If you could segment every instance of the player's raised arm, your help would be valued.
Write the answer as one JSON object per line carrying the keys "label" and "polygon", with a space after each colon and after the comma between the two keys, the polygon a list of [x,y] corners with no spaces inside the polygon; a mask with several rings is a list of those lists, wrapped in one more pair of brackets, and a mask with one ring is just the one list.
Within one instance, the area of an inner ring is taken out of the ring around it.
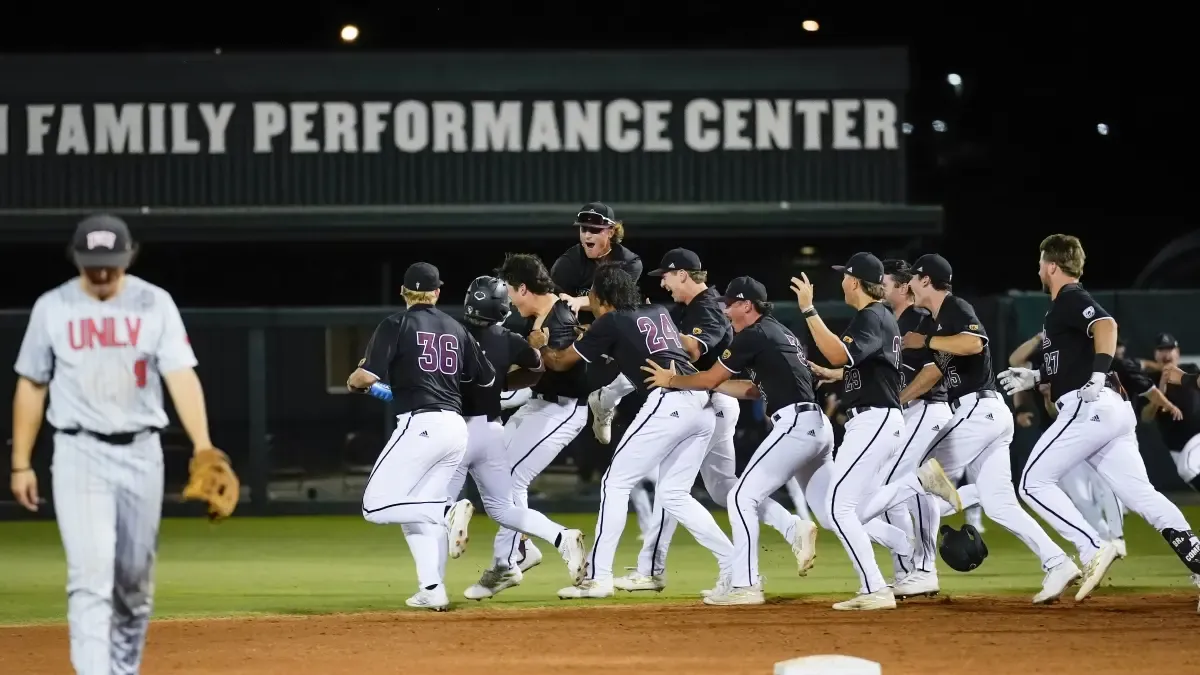
{"label": "player's raised arm", "polygon": [[796,296],[801,310],[805,318],[808,329],[816,347],[833,367],[852,366],[853,362],[844,346],[840,337],[829,329],[817,312],[813,303],[813,286],[803,272],[800,278],[791,278],[791,287]]}

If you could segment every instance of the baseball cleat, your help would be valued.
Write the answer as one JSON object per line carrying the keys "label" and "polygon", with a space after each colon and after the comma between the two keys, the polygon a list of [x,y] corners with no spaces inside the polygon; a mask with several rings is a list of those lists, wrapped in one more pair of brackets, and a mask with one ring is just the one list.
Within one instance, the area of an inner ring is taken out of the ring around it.
{"label": "baseball cleat", "polygon": [[1117,551],[1117,557],[1124,560],[1127,556],[1127,547],[1124,539],[1120,537],[1112,539],[1111,542]]}
{"label": "baseball cleat", "polygon": [[957,512],[963,510],[963,504],[956,488],[946,475],[940,463],[935,459],[930,459],[917,470],[917,477],[922,487],[929,493],[940,497],[948,502]]}
{"label": "baseball cleat", "polygon": [[926,572],[917,570],[911,573],[895,584],[892,589],[893,595],[900,600],[922,596],[936,596],[940,591],[939,581],[936,572]]}
{"label": "baseball cleat", "polygon": [[521,557],[517,565],[522,572],[526,572],[542,563],[543,555],[539,549],[528,538],[523,538],[519,545],[519,549]]}
{"label": "baseball cleat", "polygon": [[595,580],[583,580],[579,584],[563,588],[558,591],[558,597],[561,599],[595,599],[608,598],[613,596],[614,590],[612,582],[603,582]]}
{"label": "baseball cleat", "polygon": [[629,592],[642,591],[651,591],[660,592],[665,589],[666,583],[666,575],[643,575],[636,571],[636,568],[626,568],[634,570],[625,576],[614,578],[613,585],[615,589],[622,590]]}
{"label": "baseball cleat", "polygon": [[1076,602],[1081,602],[1094,590],[1099,586],[1118,556],[1118,548],[1111,542],[1105,542],[1085,567],[1080,587],[1075,596]]}
{"label": "baseball cleat", "polygon": [[464,592],[464,597],[477,601],[492,597],[504,590],[522,584],[523,574],[519,568],[511,568],[497,569],[493,568],[484,571],[477,583],[467,588]]}
{"label": "baseball cleat", "polygon": [[584,536],[581,530],[566,530],[561,533],[561,541],[558,549],[567,565],[568,575],[572,578],[572,583],[577,585],[582,582],[587,572],[586,557],[586,551],[584,547]]}
{"label": "baseball cleat", "polygon": [[816,544],[818,529],[814,523],[796,516],[794,522],[789,539],[792,551],[796,559],[799,577],[806,576],[808,572],[813,566],[816,555]]}
{"label": "baseball cleat", "polygon": [[615,409],[604,409],[601,404],[600,390],[596,390],[591,393],[588,398],[588,406],[593,415],[592,429],[597,441],[601,444],[608,445],[611,441],[611,429],[613,418],[615,414]]}
{"label": "baseball cleat", "polygon": [[753,586],[741,588],[730,587],[715,589],[713,593],[703,599],[704,604],[718,606],[747,605],[760,605],[765,603],[763,591],[758,587]]}
{"label": "baseball cleat", "polygon": [[872,593],[859,594],[855,598],[832,605],[832,609],[846,611],[863,611],[887,609],[895,609],[897,605],[892,591],[889,587]]}
{"label": "baseball cleat", "polygon": [[466,550],[469,539],[469,525],[474,513],[474,506],[470,501],[464,499],[455,503],[446,515],[446,526],[448,531],[449,557],[455,559],[459,558]]}
{"label": "baseball cleat", "polygon": [[444,584],[439,584],[431,590],[427,589],[423,589],[414,595],[407,599],[405,604],[409,607],[427,609],[435,611],[445,611],[449,608],[450,604]]}
{"label": "baseball cleat", "polygon": [[1057,601],[1065,590],[1078,581],[1083,574],[1076,564],[1068,559],[1050,569],[1045,575],[1042,590],[1033,597],[1033,604],[1051,604]]}

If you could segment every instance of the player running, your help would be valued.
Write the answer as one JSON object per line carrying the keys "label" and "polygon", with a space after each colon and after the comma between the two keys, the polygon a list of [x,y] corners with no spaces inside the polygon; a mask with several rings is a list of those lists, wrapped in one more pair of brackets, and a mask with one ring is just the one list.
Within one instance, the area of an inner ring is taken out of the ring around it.
{"label": "player running", "polygon": [[1024,500],[1064,538],[1074,543],[1085,569],[1075,601],[1082,601],[1100,584],[1119,554],[1113,542],[1104,542],[1058,485],[1059,479],[1077,463],[1088,461],[1128,508],[1137,513],[1160,532],[1191,573],[1193,582],[1200,586],[1200,542],[1178,507],[1154,488],[1148,478],[1135,436],[1136,418],[1129,404],[1108,381],[1116,348],[1117,324],[1112,317],[1079,283],[1086,255],[1078,238],[1055,233],[1040,242],[1039,276],[1052,301],[1043,324],[1042,362],[1039,371],[1012,367],[1000,375],[1007,392],[1030,390],[1041,381],[1049,384],[1059,415],[1033,448],[1020,478],[1020,491]]}
{"label": "player running", "polygon": [[442,284],[437,267],[424,262],[411,265],[405,272],[401,291],[407,310],[389,316],[377,326],[358,368],[349,375],[347,386],[352,392],[365,393],[389,384],[396,413],[396,429],[375,462],[364,489],[362,509],[364,519],[375,524],[400,524],[414,559],[419,585],[418,592],[406,601],[407,606],[445,611],[450,604],[443,580],[450,546],[446,516],[447,487],[467,449],[467,427],[463,417],[463,388],[492,388],[497,374],[464,326],[436,308]]}
{"label": "player running", "polygon": [[[516,504],[513,495],[510,465],[504,442],[504,430],[499,420],[501,412],[501,394],[507,386],[533,384],[542,371],[541,356],[520,336],[502,326],[511,311],[506,283],[489,275],[475,278],[468,288],[464,303],[464,324],[497,374],[493,386],[468,388],[463,394],[463,415],[467,422],[468,440],[467,450],[447,488],[451,506],[447,519],[450,530],[450,558],[459,558],[466,549],[468,527],[474,508],[469,500],[454,501],[462,490],[468,471],[474,479],[487,514],[502,527],[549,541],[561,552],[573,582],[581,578],[585,554],[582,532],[555,523],[539,512]],[[480,600],[493,596],[496,588],[520,585],[523,570],[505,560],[486,569],[479,582],[467,588],[463,594],[467,599]]]}
{"label": "player running", "polygon": [[[646,392],[646,399],[617,448],[601,482],[601,504],[587,577],[582,583],[559,590],[559,598],[601,598],[613,595],[613,562],[629,509],[629,493],[635,482],[657,469],[660,475],[655,497],[667,515],[681,523],[701,545],[715,553],[720,569],[718,587],[729,582],[732,545],[708,511],[690,494],[716,424],[707,393],[658,388]],[[696,373],[668,311],[663,306],[643,304],[633,277],[615,265],[598,268],[589,301],[598,318],[578,342],[558,350],[548,344],[549,331],[545,329],[530,334],[530,344],[541,349],[546,369],[554,371],[570,370],[583,362],[593,362],[606,354],[612,357],[628,380],[641,382],[641,368],[649,358],[682,374]]]}
{"label": "player running", "polygon": [[18,377],[14,395],[11,487],[16,500],[31,512],[39,509],[38,482],[30,461],[43,416],[54,430],[52,472],[54,510],[66,555],[70,658],[76,673],[85,674],[139,673],[153,603],[153,576],[164,489],[163,456],[159,433],[169,424],[163,405],[162,385],[165,381],[181,424],[192,442],[197,456],[211,449],[203,389],[194,369],[198,365],[177,307],[168,291],[127,273],[136,251],[127,224],[114,216],[96,215],[81,221],[74,234],[70,252],[80,275],[43,294],[34,304],[14,368]]}

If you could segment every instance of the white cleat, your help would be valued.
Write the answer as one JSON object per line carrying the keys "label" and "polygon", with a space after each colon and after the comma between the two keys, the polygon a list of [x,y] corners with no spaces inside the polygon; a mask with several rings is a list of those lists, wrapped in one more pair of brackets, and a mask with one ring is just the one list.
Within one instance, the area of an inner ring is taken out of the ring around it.
{"label": "white cleat", "polygon": [[614,593],[614,588],[612,582],[604,582],[593,580],[584,580],[576,585],[563,588],[558,591],[558,597],[561,599],[599,599],[612,597]]}
{"label": "white cleat", "polygon": [[558,549],[567,565],[568,574],[575,585],[581,584],[587,574],[586,551],[584,547],[584,536],[581,530],[564,530],[561,534],[561,541]]}
{"label": "white cleat", "polygon": [[832,605],[832,609],[846,611],[863,611],[889,609],[895,609],[897,605],[891,588],[886,588],[872,593],[860,594],[854,598]]}
{"label": "white cleat", "polygon": [[469,525],[474,513],[474,507],[470,501],[464,499],[455,503],[446,516],[446,526],[448,531],[449,557],[455,559],[459,558],[466,550],[469,539]]}
{"label": "white cleat", "polygon": [[517,564],[519,568],[522,572],[526,572],[540,564],[543,559],[543,554],[529,539],[523,539],[520,544],[520,550],[523,556]]}
{"label": "white cleat", "polygon": [[493,569],[484,570],[479,581],[464,591],[465,598],[478,601],[493,597],[504,590],[522,584],[523,574],[519,568]]}
{"label": "white cleat", "polygon": [[1087,565],[1084,571],[1080,587],[1075,596],[1076,602],[1081,602],[1096,588],[1100,585],[1113,563],[1118,557],[1118,548],[1111,542],[1105,542]]}
{"label": "white cleat", "polygon": [[614,578],[613,585],[615,589],[629,592],[644,591],[662,592],[666,586],[666,575],[643,575],[636,571],[636,568],[628,568],[634,571],[621,577]]}
{"label": "white cleat", "polygon": [[794,522],[789,543],[796,559],[799,577],[806,576],[808,572],[813,566],[816,555],[816,544],[818,529],[814,523],[796,516]]}
{"label": "white cleat", "polygon": [[756,586],[737,588],[726,585],[716,589],[703,599],[704,604],[718,606],[749,605],[760,605],[765,603],[765,598],[761,587]]}
{"label": "white cleat", "polygon": [[1072,561],[1068,559],[1048,570],[1044,578],[1043,586],[1040,592],[1033,597],[1033,604],[1051,604],[1056,602],[1065,591],[1082,577],[1082,573],[1078,566]]}
{"label": "white cleat", "polygon": [[445,611],[449,609],[450,605],[449,599],[444,584],[439,584],[432,590],[423,589],[414,595],[407,599],[405,604],[409,607],[425,609],[429,609],[435,611]]}
{"label": "white cleat", "polygon": [[901,599],[923,596],[936,596],[940,591],[939,581],[936,572],[926,572],[917,570],[911,573],[895,584],[892,589],[894,597]]}
{"label": "white cleat", "polygon": [[955,508],[955,512],[963,511],[963,504],[956,488],[946,475],[940,463],[935,459],[930,459],[918,469],[917,476],[920,483],[926,492],[942,498]]}
{"label": "white cleat", "polygon": [[1124,560],[1127,556],[1127,549],[1125,540],[1122,538],[1114,538],[1109,542],[1117,549],[1117,557]]}
{"label": "white cleat", "polygon": [[597,441],[601,444],[608,445],[611,441],[611,431],[612,423],[615,413],[615,409],[604,409],[601,405],[600,391],[596,390],[591,393],[588,398],[588,405],[593,417],[592,429]]}

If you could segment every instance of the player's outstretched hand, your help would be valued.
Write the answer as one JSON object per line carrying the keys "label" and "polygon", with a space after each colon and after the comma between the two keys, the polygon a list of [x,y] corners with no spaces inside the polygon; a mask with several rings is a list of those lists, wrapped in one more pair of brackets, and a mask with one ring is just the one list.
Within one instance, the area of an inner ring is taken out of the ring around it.
{"label": "player's outstretched hand", "polygon": [[531,347],[535,349],[540,349],[548,344],[549,330],[548,328],[536,328],[528,337],[528,341]]}
{"label": "player's outstretched hand", "polygon": [[646,360],[647,365],[640,369],[650,375],[644,381],[646,385],[650,388],[658,387],[663,388],[669,388],[671,380],[676,374],[674,363],[672,360],[669,368],[663,368],[650,358]]}
{"label": "player's outstretched hand", "polygon": [[1040,374],[1041,372],[1025,368],[1014,367],[1002,371],[999,375],[1000,384],[1004,389],[1006,394],[1011,396],[1018,392],[1030,390],[1037,386]]}
{"label": "player's outstretched hand", "polygon": [[1168,384],[1177,385],[1181,385],[1184,372],[1179,366],[1169,365],[1163,368],[1162,374]]}
{"label": "player's outstretched hand", "polygon": [[813,374],[817,376],[821,383],[829,383],[841,381],[843,376],[843,369],[831,369],[820,366],[809,360],[808,365]]}
{"label": "player's outstretched hand", "polygon": [[31,469],[11,473],[11,488],[16,501],[27,510],[34,512],[38,511],[39,500],[38,495],[36,473]]}
{"label": "player's outstretched hand", "polygon": [[1163,411],[1168,413],[1174,421],[1182,421],[1184,417],[1182,411],[1178,407],[1173,404],[1169,404],[1168,407],[1163,408]]}
{"label": "player's outstretched hand", "polygon": [[812,284],[808,279],[805,273],[801,273],[800,278],[791,277],[791,287],[797,298],[798,304],[801,310],[807,310],[813,306],[813,298],[814,288]]}

